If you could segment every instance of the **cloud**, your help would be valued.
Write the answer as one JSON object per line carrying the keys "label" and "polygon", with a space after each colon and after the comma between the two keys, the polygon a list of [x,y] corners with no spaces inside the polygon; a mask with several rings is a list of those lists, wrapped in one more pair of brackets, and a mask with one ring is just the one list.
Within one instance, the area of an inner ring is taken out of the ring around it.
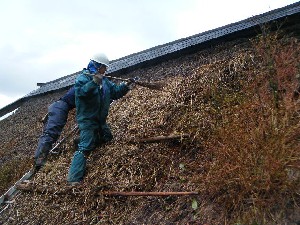
{"label": "cloud", "polygon": [[5,29],[0,38],[0,93],[8,96],[26,94],[37,88],[36,83],[49,81],[78,71],[86,66],[90,57],[99,51],[106,52],[110,59],[116,59],[166,42],[173,39],[174,32],[172,27],[168,27],[170,17],[163,15],[164,7],[177,1],[167,1],[157,6],[158,1],[154,0],[154,4],[147,1],[134,1],[130,3],[122,1],[99,1],[95,0],[83,1],[62,1],[54,0],[48,3],[35,0],[22,1],[13,0],[5,3],[0,3],[3,12],[0,24]]}
{"label": "cloud", "polygon": [[16,96],[10,97],[9,97],[5,95],[0,94],[0,100],[1,98],[0,105],[0,109],[9,104],[13,102],[22,97],[23,96],[14,95]]}

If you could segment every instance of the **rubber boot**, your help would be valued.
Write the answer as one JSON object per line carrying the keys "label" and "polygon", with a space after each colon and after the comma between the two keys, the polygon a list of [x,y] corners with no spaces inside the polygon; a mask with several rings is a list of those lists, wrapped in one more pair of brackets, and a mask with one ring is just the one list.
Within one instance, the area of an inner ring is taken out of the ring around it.
{"label": "rubber boot", "polygon": [[69,184],[71,184],[75,182],[80,182],[82,181],[85,174],[86,168],[86,157],[82,151],[76,151],[74,154],[70,167],[67,180]]}

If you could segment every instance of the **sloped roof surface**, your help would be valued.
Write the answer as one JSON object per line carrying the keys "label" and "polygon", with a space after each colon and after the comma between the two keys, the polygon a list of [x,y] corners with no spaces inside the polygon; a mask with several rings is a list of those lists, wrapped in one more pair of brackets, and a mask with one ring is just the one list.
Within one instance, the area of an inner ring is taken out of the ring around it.
{"label": "sloped roof surface", "polygon": [[[284,221],[292,214],[285,214],[292,205],[297,213],[299,199],[299,180],[290,178],[289,174],[296,174],[297,168],[290,170],[292,165],[298,166],[295,159],[299,159],[300,144],[297,138],[300,131],[298,111],[300,107],[299,97],[292,104],[290,97],[299,83],[297,79],[300,45],[294,36],[287,39],[278,40],[271,36],[258,36],[254,38],[230,41],[150,67],[137,69],[125,75],[132,77],[140,73],[144,78],[157,79],[163,72],[163,91],[157,91],[142,87],[136,87],[111,107],[108,120],[114,136],[113,142],[95,149],[88,159],[88,168],[82,189],[71,190],[66,184],[66,177],[74,149],[71,138],[65,142],[66,148],[59,157],[53,156],[46,165],[31,181],[33,193],[21,193],[0,217],[0,223],[25,224],[62,224],[106,224],[222,224],[226,223],[231,224],[296,224],[300,219],[296,214],[290,223]],[[1,123],[2,127],[4,150],[9,153],[24,151],[26,145],[31,150],[42,127],[39,121],[47,110],[47,103],[59,96],[60,90],[53,93],[32,98],[22,106],[18,112]],[[117,197],[95,196],[94,191],[148,191],[152,193],[158,191],[199,191],[200,196],[186,197]],[[155,143],[142,143],[138,140],[169,134],[189,134],[190,139]],[[75,111],[71,111],[62,137],[66,137],[76,122]],[[278,99],[278,104],[274,104],[274,93],[270,86],[271,80],[278,80],[281,93]],[[254,222],[240,220],[251,215],[255,206]],[[272,212],[269,223],[260,223],[268,212]],[[265,54],[265,42],[271,41],[270,49],[276,49]],[[199,203],[195,210],[191,207],[193,199]],[[256,213],[259,205],[263,208],[262,213]],[[274,60],[274,67],[269,66],[270,58]],[[262,220],[257,219],[258,215],[263,215]],[[245,216],[237,216],[241,211]],[[270,78],[270,71],[275,76]],[[292,58],[291,49],[295,51]],[[28,168],[33,163],[27,163]]]}
{"label": "sloped roof surface", "polygon": [[[111,224],[197,224],[222,224],[221,220],[231,224],[241,223],[246,224],[259,223],[267,220],[266,215],[270,215],[270,224],[298,224],[300,220],[298,210],[299,200],[299,176],[290,176],[298,171],[295,159],[299,159],[299,142],[296,135],[300,133],[299,118],[299,96],[295,95],[295,88],[299,94],[300,87],[297,78],[300,46],[295,37],[279,40],[269,37],[272,41],[270,47],[276,51],[265,51],[265,36],[260,35],[253,39],[244,38],[258,30],[257,27],[210,39],[215,40],[201,43],[166,54],[176,56],[186,55],[165,61],[165,55],[125,67],[115,71],[111,68],[111,74],[121,74],[131,68],[139,68],[124,74],[129,77],[139,74],[146,78],[157,79],[164,75],[164,91],[158,92],[140,87],[135,88],[111,107],[109,121],[115,138],[113,142],[94,151],[88,162],[88,172],[81,190],[74,189],[64,196],[55,194],[68,190],[65,181],[73,151],[71,137],[66,144],[65,152],[48,163],[33,180],[33,193],[24,193],[9,204],[0,219],[0,223],[31,224],[59,224],[63,221],[69,224]],[[2,131],[2,151],[12,155],[30,151],[43,125],[38,121],[43,115],[49,102],[56,98],[61,90],[50,92],[46,95],[37,94],[22,106],[16,114],[1,123]],[[187,198],[114,198],[94,195],[94,190],[140,191],[183,191],[194,190],[202,194],[193,199]],[[189,134],[190,139],[165,143],[132,143],[133,140],[165,134],[185,134]],[[299,28],[300,13],[283,18],[289,22],[284,31],[289,30],[299,38]],[[68,133],[75,122],[75,111],[72,111],[62,137]],[[60,85],[70,78],[75,78],[76,73],[47,83]],[[168,45],[170,43],[113,61],[113,63]],[[29,158],[27,153],[25,157],[19,159],[17,169]],[[149,65],[149,61],[161,62],[156,66],[144,67],[139,65]],[[242,222],[252,216],[254,206],[255,210],[253,221]],[[43,193],[39,194],[34,187],[43,187]],[[273,80],[279,81],[278,86],[269,86]],[[287,214],[291,206],[296,214]],[[274,67],[270,67],[270,58],[274,60]],[[191,201],[202,203],[194,207]],[[291,96],[295,96],[295,101],[291,103]],[[260,207],[264,208],[261,213],[257,213]],[[273,24],[282,24],[280,19]],[[196,49],[201,49],[194,54],[190,54]],[[288,218],[292,223],[285,222]],[[270,78],[270,72],[275,75]],[[182,49],[194,49],[188,51]]]}

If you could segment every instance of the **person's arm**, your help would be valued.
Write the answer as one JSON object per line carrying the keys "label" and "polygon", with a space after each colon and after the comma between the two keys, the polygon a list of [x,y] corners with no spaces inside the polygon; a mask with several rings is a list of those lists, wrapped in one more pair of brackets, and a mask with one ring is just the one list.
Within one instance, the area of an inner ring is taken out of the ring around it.
{"label": "person's arm", "polygon": [[75,91],[77,96],[80,97],[88,97],[92,95],[94,90],[97,88],[98,88],[98,84],[93,81],[92,79],[87,79],[89,78],[85,75],[79,75],[75,82]]}
{"label": "person's arm", "polygon": [[107,80],[109,82],[111,93],[111,98],[112,100],[116,100],[122,97],[127,94],[130,89],[129,89],[128,85],[126,85],[123,81],[120,85],[116,85],[116,84],[112,82]]}

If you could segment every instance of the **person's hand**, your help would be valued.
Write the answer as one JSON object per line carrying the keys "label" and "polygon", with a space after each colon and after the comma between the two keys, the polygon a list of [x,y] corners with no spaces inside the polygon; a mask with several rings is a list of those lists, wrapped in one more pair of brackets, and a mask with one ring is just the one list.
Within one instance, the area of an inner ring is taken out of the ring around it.
{"label": "person's hand", "polygon": [[103,76],[102,74],[98,73],[93,76],[93,81],[97,84],[99,85],[101,83]]}
{"label": "person's hand", "polygon": [[126,81],[127,87],[128,85],[131,89],[139,79],[139,77],[134,77],[136,78],[129,78],[127,82]]}
{"label": "person's hand", "polygon": [[136,82],[137,81],[133,78],[129,78],[127,82],[127,84],[128,86]]}

